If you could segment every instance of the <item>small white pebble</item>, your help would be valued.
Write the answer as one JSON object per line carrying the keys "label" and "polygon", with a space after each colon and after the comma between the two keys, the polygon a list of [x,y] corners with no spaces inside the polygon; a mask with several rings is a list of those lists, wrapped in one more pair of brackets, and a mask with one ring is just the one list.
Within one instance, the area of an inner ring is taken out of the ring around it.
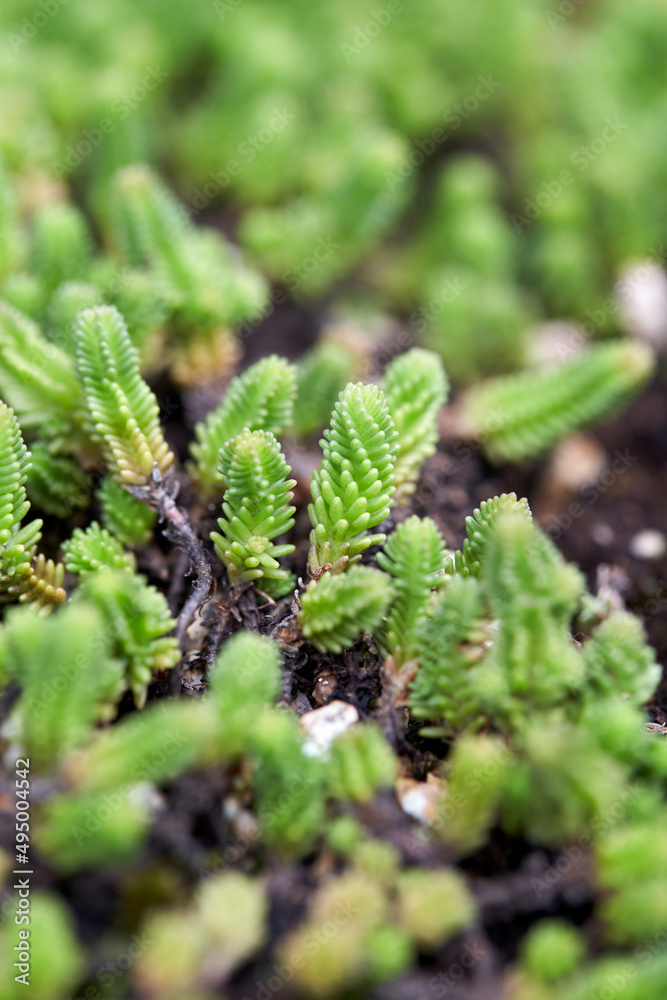
{"label": "small white pebble", "polygon": [[580,488],[596,480],[604,470],[608,460],[605,451],[595,438],[589,435],[575,434],[562,441],[556,448],[552,454],[546,474],[552,490],[556,492],[574,493]]}
{"label": "small white pebble", "polygon": [[629,546],[629,550],[632,555],[639,559],[657,559],[664,555],[667,548],[667,540],[662,532],[652,529],[646,529],[636,534],[631,540]]}
{"label": "small white pebble", "polygon": [[359,713],[353,705],[339,700],[335,700],[321,708],[317,709],[302,716],[298,722],[307,735],[302,750],[305,755],[313,757],[326,755],[337,737],[359,721]]}
{"label": "small white pebble", "polygon": [[667,344],[667,274],[653,259],[630,263],[622,272],[615,288],[616,296],[623,324],[628,333],[646,341],[657,349],[663,349]]}
{"label": "small white pebble", "polygon": [[613,530],[608,524],[602,523],[596,523],[591,530],[591,536],[594,542],[598,545],[606,547],[611,545],[615,539],[615,534]]}
{"label": "small white pebble", "polygon": [[396,794],[403,811],[423,824],[430,825],[438,818],[438,803],[443,793],[444,784],[442,780],[429,774],[427,782],[418,781],[408,778],[398,778],[396,784]]}

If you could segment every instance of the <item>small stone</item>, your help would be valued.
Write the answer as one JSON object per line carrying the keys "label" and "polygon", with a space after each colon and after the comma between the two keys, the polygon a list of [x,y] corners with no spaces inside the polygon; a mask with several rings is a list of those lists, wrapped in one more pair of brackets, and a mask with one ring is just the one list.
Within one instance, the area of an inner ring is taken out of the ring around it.
{"label": "small stone", "polygon": [[586,345],[588,339],[577,326],[566,322],[558,321],[543,323],[534,333],[529,342],[529,365],[538,368],[548,365],[561,363],[569,359]]}
{"label": "small stone", "polygon": [[636,534],[631,540],[629,544],[629,552],[636,558],[649,560],[658,559],[662,557],[667,549],[667,540],[664,534],[658,530],[650,529],[645,529]]}
{"label": "small stone", "polygon": [[329,751],[335,739],[359,721],[359,713],[353,705],[339,700],[336,700],[301,717],[299,723],[308,736],[303,745],[303,753],[308,756],[325,756]]}
{"label": "small stone", "polygon": [[612,545],[615,539],[615,534],[610,525],[603,523],[596,523],[591,530],[591,536],[593,540],[597,545],[605,547]]}
{"label": "small stone", "polygon": [[444,784],[443,780],[429,773],[425,782],[409,778],[399,778],[396,782],[396,794],[403,811],[425,825],[431,825],[438,817],[438,801],[442,797]]}
{"label": "small stone", "polygon": [[580,435],[576,434],[565,439],[555,449],[548,466],[547,475],[550,487],[556,493],[574,493],[582,487],[596,481],[604,470],[607,460],[605,452],[596,439],[589,435]]}
{"label": "small stone", "polygon": [[647,342],[657,349],[663,349],[667,344],[667,274],[653,259],[632,263],[624,269],[616,285],[616,297],[623,324],[628,333]]}

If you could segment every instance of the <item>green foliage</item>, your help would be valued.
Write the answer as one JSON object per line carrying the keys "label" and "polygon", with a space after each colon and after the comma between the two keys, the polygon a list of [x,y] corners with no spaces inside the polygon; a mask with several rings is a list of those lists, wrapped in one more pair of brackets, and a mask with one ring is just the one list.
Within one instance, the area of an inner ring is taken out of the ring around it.
{"label": "green foliage", "polygon": [[138,784],[130,785],[125,782],[121,791],[92,794],[64,794],[53,798],[45,805],[36,837],[39,849],[60,872],[69,873],[129,862],[136,854],[146,835],[151,816],[149,786]]}
{"label": "green foliage", "polygon": [[78,422],[77,412],[81,404],[81,393],[70,357],[57,346],[46,339],[33,321],[5,302],[0,301],[0,391],[16,411],[22,425],[27,428],[39,428],[44,433],[69,437]]}
{"label": "green foliage", "polygon": [[324,431],[323,456],[319,470],[314,471],[311,484],[312,503],[308,507],[312,526],[309,562],[311,573],[315,576],[328,567],[338,574],[360,559],[363,552],[371,545],[384,541],[386,535],[379,533],[369,535],[367,530],[380,524],[389,514],[394,490],[394,462],[397,436],[384,395],[375,385],[350,384],[341,392],[332,414],[330,427]]}
{"label": "green foliage", "polygon": [[400,874],[398,881],[398,904],[401,923],[407,928],[415,941],[426,950],[435,950],[473,922],[476,911],[476,906],[460,873],[447,869],[432,871],[423,869],[411,868]]}
{"label": "green foliage", "polygon": [[1,633],[0,658],[6,672],[20,679],[23,691],[18,707],[22,745],[34,769],[44,769],[89,738],[94,724],[104,713],[106,704],[117,696],[122,674],[122,664],[112,656],[111,640],[101,614],[87,601],[79,601],[76,606],[71,604],[49,619],[36,618],[29,610],[15,609],[7,618],[7,624]]}
{"label": "green foliage", "polygon": [[602,916],[612,942],[637,945],[644,944],[663,931],[667,917],[665,898],[667,883],[667,838],[665,834],[665,814],[663,809],[645,818],[635,820],[613,828],[600,839],[597,848],[599,883],[607,895],[602,906]]}
{"label": "green foliage", "polygon": [[63,282],[83,278],[90,260],[91,250],[91,243],[85,218],[77,208],[65,202],[57,202],[43,207],[35,214],[31,253],[34,270],[45,292],[49,296]]}
{"label": "green foliage", "polygon": [[222,507],[224,516],[217,521],[221,532],[211,533],[217,554],[226,567],[230,582],[234,585],[253,580],[262,580],[261,586],[271,595],[281,596],[293,588],[293,576],[279,566],[278,558],[294,551],[292,544],[277,545],[272,540],[293,527],[295,507],[288,505],[293,496],[291,489],[297,481],[286,479],[290,471],[278,442],[270,432],[245,430],[219,450],[219,472],[227,487]]}
{"label": "green foliage", "polygon": [[449,387],[443,366],[437,354],[416,347],[392,360],[386,370],[384,389],[388,407],[398,435],[394,474],[398,499],[404,499],[415,490],[421,467],[425,459],[435,454],[438,440],[438,413],[446,401]]}
{"label": "green foliage", "polygon": [[118,570],[124,569],[133,572],[136,567],[134,556],[124,550],[120,542],[96,522],[92,522],[85,530],[78,528],[74,530],[70,539],[62,544],[62,548],[65,554],[65,566],[71,572],[84,576],[106,567]]}
{"label": "green foliage", "polygon": [[44,607],[62,602],[66,597],[62,584],[64,569],[36,553],[36,546],[41,537],[42,520],[35,520],[22,527],[21,522],[30,508],[25,488],[30,462],[29,454],[22,439],[20,427],[13,411],[0,401],[0,604],[18,600],[24,602],[36,601]]}
{"label": "green foliage", "polygon": [[655,362],[651,351],[638,341],[620,341],[591,347],[561,365],[493,380],[472,389],[464,403],[463,424],[466,435],[479,440],[489,457],[495,461],[518,461],[535,456],[575,430],[606,417],[636,392],[652,373]]}
{"label": "green foliage", "polygon": [[[187,908],[158,910],[150,914],[145,924],[142,938],[149,942],[145,951],[139,956],[137,976],[143,992],[151,996],[203,996],[198,987],[205,975],[206,983],[228,977],[262,947],[266,932],[268,902],[265,888],[260,881],[238,872],[226,872],[210,879],[200,886],[193,900]],[[185,934],[188,947],[183,948]]]}
{"label": "green foliage", "polygon": [[378,565],[394,580],[395,593],[381,639],[381,644],[386,654],[393,657],[395,665],[399,667],[416,656],[416,632],[430,611],[432,592],[444,582],[445,546],[437,527],[430,518],[421,519],[413,516],[401,523],[390,536],[384,548],[377,556]]}
{"label": "green foliage", "polygon": [[[118,570],[108,568],[86,574],[75,594],[74,600],[89,601],[100,610],[106,628],[114,639],[114,653],[125,665],[125,684],[132,692],[136,706],[140,708],[145,704],[148,686],[155,671],[170,669],[180,658],[176,639],[169,634],[175,626],[163,594],[148,584],[143,576],[130,572],[125,568]],[[85,564],[81,551],[74,558]],[[90,549],[90,538],[86,547]],[[119,558],[117,548],[115,558]]]}
{"label": "green foliage", "polygon": [[305,437],[320,431],[325,427],[340,393],[348,382],[353,378],[355,366],[354,354],[348,346],[333,340],[325,339],[320,342],[300,360],[298,368],[296,397],[294,403],[294,412],[293,423],[298,436]]}
{"label": "green foliage", "polygon": [[64,455],[54,454],[43,442],[37,441],[31,445],[30,456],[31,466],[29,470],[26,486],[30,500],[44,512],[63,519],[69,518],[74,510],[88,507],[92,491],[90,479],[77,460]]}
{"label": "green foliage", "polygon": [[138,353],[132,343],[121,315],[112,306],[86,310],[78,316],[76,328],[77,371],[84,391],[92,437],[102,442],[111,472],[118,482],[142,485],[149,480],[154,463],[163,474],[172,465],[173,456],[164,439],[158,418],[159,408],[154,395],[139,373]]}
{"label": "green foliage", "polygon": [[103,526],[125,546],[142,546],[147,544],[152,538],[157,516],[153,510],[130,494],[128,490],[108,475],[102,481],[96,497],[100,505]]}
{"label": "green foliage", "polygon": [[393,751],[389,746],[380,730],[376,726],[360,724],[352,727],[334,741],[327,770],[327,782],[330,795],[342,799],[350,799],[360,802],[369,802],[378,789],[391,787],[395,776],[396,763]]}
{"label": "green foliage", "polygon": [[[73,921],[68,908],[55,893],[33,888],[30,898],[30,925],[6,922],[0,933],[0,972],[4,985],[3,990],[6,1000],[18,1000],[26,994],[26,981],[32,998],[36,1000],[50,1000],[73,992],[85,969],[85,959],[76,937]],[[19,956],[27,944],[29,973],[27,980],[18,980],[22,972],[16,965]],[[19,898],[17,894],[14,901],[18,907]]]}
{"label": "green foliage", "polygon": [[[421,622],[416,630],[415,644],[419,668],[411,688],[410,709],[417,718],[446,720],[445,732],[449,729],[460,730],[480,721],[483,716],[474,670],[483,653],[481,643],[486,637],[481,621],[484,610],[484,603],[481,587],[475,579],[456,577],[445,589],[426,618]],[[441,735],[443,729],[431,727],[424,731],[431,735]]]}
{"label": "green foliage", "polygon": [[249,731],[259,722],[260,727],[264,717],[261,712],[272,703],[278,693],[280,682],[281,657],[278,645],[271,640],[243,630],[232,637],[225,645],[217,658],[211,674],[209,688],[215,716],[222,727],[221,739],[225,748],[234,753],[240,753],[245,746]]}
{"label": "green foliage", "polygon": [[252,737],[251,745],[257,762],[252,781],[258,797],[257,808],[263,836],[269,846],[287,856],[306,853],[312,845],[322,826],[324,818],[324,769],[321,760],[303,754],[303,738],[294,719],[284,713],[274,712],[263,716]]}
{"label": "green foliage", "polygon": [[[506,732],[517,728],[532,705],[533,710],[544,710],[577,698],[584,681],[584,661],[570,640],[569,625],[583,589],[583,580],[574,566],[566,564],[551,542],[529,521],[526,510],[513,501],[508,510],[495,511],[492,519],[485,523],[479,539],[471,529],[472,543],[468,550],[469,559],[481,555],[481,587],[474,579],[457,574],[444,593],[431,618],[418,633],[417,645],[420,667],[413,688],[412,704],[416,715],[429,718],[440,717],[456,729],[487,717]],[[497,622],[492,633],[480,630],[483,615]],[[475,650],[475,638],[493,640]]]}
{"label": "green foliage", "polygon": [[594,631],[589,641],[585,644],[583,654],[586,671],[587,693],[592,701],[614,694],[621,694],[635,705],[642,705],[648,700],[658,684],[662,674],[660,665],[656,661],[654,651],[647,644],[642,622],[632,614],[617,612],[600,624]]}
{"label": "green foliage", "polygon": [[522,943],[522,965],[534,978],[545,981],[556,980],[572,972],[579,964],[585,953],[585,949],[580,932],[571,924],[555,918],[540,921],[528,934]]}
{"label": "green foliage", "polygon": [[68,280],[59,285],[54,292],[50,300],[47,312],[47,332],[49,339],[56,343],[70,354],[74,355],[74,324],[79,313],[86,309],[97,307],[104,304],[104,298],[101,289],[92,283],[80,280]]}
{"label": "green foliage", "polygon": [[521,738],[521,752],[512,763],[507,777],[502,806],[503,824],[510,833],[521,833],[533,842],[549,845],[573,842],[577,837],[595,831],[606,815],[622,808],[627,770],[596,745],[595,735],[587,729],[557,717],[537,716],[525,725]]}
{"label": "green foliage", "polygon": [[529,703],[536,709],[545,709],[562,703],[579,692],[584,678],[583,663],[569,636],[569,624],[584,588],[584,580],[575,566],[566,563],[551,541],[527,519],[524,512],[508,512],[498,515],[487,542],[482,578],[487,592],[492,617],[500,622],[492,646],[478,669],[476,680],[481,703],[498,723],[512,728],[518,725]]}
{"label": "green foliage", "polygon": [[512,752],[502,739],[494,736],[464,734],[456,741],[449,764],[446,792],[440,804],[438,829],[440,836],[462,854],[471,853],[483,843],[489,830],[495,822],[512,763]]}
{"label": "green foliage", "polygon": [[532,515],[526,498],[517,499],[515,492],[498,496],[481,503],[479,508],[475,509],[472,516],[467,516],[465,520],[467,537],[464,541],[462,550],[457,551],[447,559],[446,568],[447,573],[457,573],[463,576],[471,575],[478,577],[491,530],[499,514],[504,511],[516,511],[524,514],[528,521],[532,521]]}
{"label": "green foliage", "polygon": [[224,484],[219,466],[219,451],[226,443],[237,436],[246,428],[251,431],[262,430],[277,435],[292,421],[293,406],[296,387],[296,373],[293,365],[274,354],[261,360],[231,380],[221,404],[207,416],[206,420],[195,425],[194,432],[196,439],[189,448],[195,464],[193,472],[203,494],[209,496],[222,491]]}
{"label": "green foliage", "polygon": [[[173,333],[187,348],[175,365],[175,375],[187,384],[191,379],[210,380],[223,370],[235,350],[227,329],[250,316],[261,314],[266,298],[266,288],[262,278],[243,264],[238,254],[218,232],[195,227],[184,206],[180,205],[155,174],[146,166],[132,165],[118,172],[113,181],[111,207],[113,237],[122,255],[133,269],[146,265],[163,292]],[[209,358],[208,368],[199,360],[197,338],[203,336],[202,344],[222,351],[218,358]]]}
{"label": "green foliage", "polygon": [[162,783],[175,777],[203,755],[209,741],[214,740],[220,723],[204,704],[178,700],[149,705],[144,711],[125,716],[119,724],[97,733],[95,739],[80,750],[70,754],[65,761],[64,770],[76,791],[83,798],[105,793],[112,794],[125,786],[123,798],[128,794],[128,783],[135,787],[144,782]]}
{"label": "green foliage", "polygon": [[343,647],[352,645],[361,632],[373,632],[380,624],[393,596],[393,586],[385,574],[366,566],[354,566],[346,575],[326,573],[317,581],[311,581],[301,600],[299,620],[304,635],[320,651],[340,652]]}
{"label": "green foliage", "polygon": [[25,251],[25,242],[21,224],[19,207],[15,189],[4,161],[4,157],[0,157],[0,285],[7,274],[22,268]]}

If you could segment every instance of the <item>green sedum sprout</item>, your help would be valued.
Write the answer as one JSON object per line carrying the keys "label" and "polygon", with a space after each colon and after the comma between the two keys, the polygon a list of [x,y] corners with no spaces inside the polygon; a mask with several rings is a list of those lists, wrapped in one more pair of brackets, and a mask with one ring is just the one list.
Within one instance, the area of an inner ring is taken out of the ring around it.
{"label": "green sedum sprout", "polygon": [[30,508],[25,488],[31,458],[21,436],[21,431],[14,412],[0,400],[0,603],[35,601],[44,608],[64,602],[66,594],[62,586],[64,566],[55,564],[36,551],[41,536],[42,520],[34,520],[25,525],[20,524]]}
{"label": "green sedum sprout", "polygon": [[120,542],[96,522],[92,522],[85,530],[78,528],[74,530],[70,539],[62,544],[62,548],[65,554],[65,566],[71,572],[84,576],[104,568],[123,569],[133,572],[136,567],[134,556],[124,550]]}
{"label": "green sedum sprout", "polygon": [[375,385],[350,384],[341,392],[332,414],[330,427],[324,431],[324,438],[321,442],[323,456],[320,468],[314,472],[311,485],[312,502],[308,508],[312,527],[309,566],[314,578],[329,568],[334,573],[340,573],[359,560],[369,546],[384,541],[386,535],[379,533],[370,536],[367,530],[380,524],[389,515],[394,491],[394,462],[397,436],[384,395]]}
{"label": "green sedum sprout", "polygon": [[416,631],[428,614],[433,591],[444,582],[445,546],[437,527],[431,519],[413,516],[401,523],[390,536],[382,551],[377,554],[378,565],[393,579],[395,592],[380,640],[384,653],[391,656],[397,669],[416,656]]}
{"label": "green sedum sprout", "polygon": [[221,492],[225,486],[218,459],[220,450],[229,440],[239,435],[244,429],[269,431],[276,436],[291,423],[296,386],[296,373],[293,365],[275,354],[263,359],[232,380],[220,405],[207,416],[205,421],[196,424],[194,430],[196,440],[189,448],[194,461],[193,473],[205,498]]}
{"label": "green sedum sprout", "polygon": [[649,348],[637,341],[620,341],[590,347],[562,365],[500,378],[483,383],[469,392],[463,408],[463,427],[466,435],[479,440],[489,457],[495,462],[510,461],[515,462],[535,456],[575,430],[606,417],[634,394],[650,376],[654,368],[654,357]]}
{"label": "green sedum sprout", "polygon": [[481,503],[479,508],[474,509],[472,516],[467,516],[465,520],[467,537],[463,543],[462,550],[457,551],[447,558],[445,570],[448,574],[457,573],[463,576],[479,576],[484,553],[492,528],[501,512],[506,511],[516,511],[525,516],[528,521],[533,520],[528,501],[524,498],[518,500],[515,493],[500,495]]}
{"label": "green sedum sprout", "polygon": [[142,546],[147,544],[152,537],[157,518],[156,512],[135,497],[122,485],[110,476],[105,476],[96,495],[100,507],[103,526],[125,546]]}
{"label": "green sedum sprout", "polygon": [[312,580],[302,598],[299,619],[303,633],[319,651],[340,652],[343,647],[352,645],[361,632],[372,632],[379,627],[393,595],[393,586],[388,576],[377,570],[363,566],[353,566],[346,575],[324,574],[318,581]]}
{"label": "green sedum sprout", "polygon": [[395,465],[396,500],[403,501],[415,490],[421,467],[425,459],[435,454],[438,436],[438,414],[446,401],[449,386],[441,360],[434,352],[418,348],[414,348],[396,357],[387,367],[384,386],[388,407],[398,435]]}
{"label": "green sedum sprout", "polygon": [[173,455],[164,439],[158,417],[159,408],[154,395],[139,373],[139,358],[120,313],[112,306],[84,310],[77,319],[76,334],[77,371],[83,388],[93,438],[102,442],[110,470],[118,482],[144,486],[149,480],[155,464],[163,474],[173,464]]}
{"label": "green sedum sprout", "polygon": [[292,544],[277,545],[272,541],[293,526],[295,507],[289,505],[295,480],[287,480],[290,471],[278,442],[270,432],[245,430],[220,449],[219,468],[227,487],[223,504],[223,516],[218,521],[220,531],[211,534],[217,554],[226,567],[232,585],[261,580],[261,585],[271,596],[281,596],[293,587],[293,576],[280,567],[278,559],[295,551]]}

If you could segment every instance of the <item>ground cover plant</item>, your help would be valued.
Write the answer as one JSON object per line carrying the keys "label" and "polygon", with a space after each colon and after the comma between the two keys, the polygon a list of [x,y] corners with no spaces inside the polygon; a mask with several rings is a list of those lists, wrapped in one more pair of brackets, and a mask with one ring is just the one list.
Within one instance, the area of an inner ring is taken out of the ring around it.
{"label": "ground cover plant", "polygon": [[664,157],[660,143],[667,16],[658,0],[569,3],[499,0],[465,8],[450,3],[316,4],[220,0],[204,5],[9,3],[0,14],[4,51],[0,80],[0,965],[2,996],[43,1000],[269,1000],[273,997],[492,1000],[662,1000],[667,984],[667,703],[663,673],[667,643],[667,441]]}

